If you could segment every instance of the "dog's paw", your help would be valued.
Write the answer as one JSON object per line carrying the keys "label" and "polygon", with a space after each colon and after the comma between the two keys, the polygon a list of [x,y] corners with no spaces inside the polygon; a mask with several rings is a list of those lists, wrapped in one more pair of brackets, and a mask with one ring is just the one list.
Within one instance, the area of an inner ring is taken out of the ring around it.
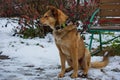
{"label": "dog's paw", "polygon": [[71,78],[77,78],[78,76],[78,74],[77,73],[73,73],[71,76]]}
{"label": "dog's paw", "polygon": [[60,78],[64,77],[64,73],[59,73],[58,77]]}

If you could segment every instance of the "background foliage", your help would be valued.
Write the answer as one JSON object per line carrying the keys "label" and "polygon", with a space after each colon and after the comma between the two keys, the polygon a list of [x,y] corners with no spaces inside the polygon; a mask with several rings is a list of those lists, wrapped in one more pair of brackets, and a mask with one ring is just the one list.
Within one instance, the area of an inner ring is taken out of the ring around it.
{"label": "background foliage", "polygon": [[39,37],[43,37],[49,32],[51,32],[51,29],[47,26],[42,26],[39,22],[39,18],[45,13],[47,9],[46,10],[46,6],[51,5],[55,6],[63,11],[75,22],[79,20],[80,20],[85,24],[87,23],[91,15],[98,5],[99,0],[0,0],[0,17],[19,17],[19,22],[18,20],[19,25],[19,29],[18,26],[16,29],[18,29],[18,30],[15,30],[15,34],[20,34],[24,35],[21,37],[26,38],[27,38],[31,37],[29,38]]}

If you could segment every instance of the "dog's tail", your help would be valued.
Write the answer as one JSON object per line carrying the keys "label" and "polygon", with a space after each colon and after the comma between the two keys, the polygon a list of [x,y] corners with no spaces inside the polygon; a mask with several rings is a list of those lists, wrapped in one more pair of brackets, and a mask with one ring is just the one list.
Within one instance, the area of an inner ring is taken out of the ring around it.
{"label": "dog's tail", "polygon": [[92,62],[91,65],[92,68],[101,68],[107,66],[107,65],[109,62],[109,56],[108,52],[105,52],[104,57],[103,55],[103,60],[101,62],[95,61],[97,62]]}

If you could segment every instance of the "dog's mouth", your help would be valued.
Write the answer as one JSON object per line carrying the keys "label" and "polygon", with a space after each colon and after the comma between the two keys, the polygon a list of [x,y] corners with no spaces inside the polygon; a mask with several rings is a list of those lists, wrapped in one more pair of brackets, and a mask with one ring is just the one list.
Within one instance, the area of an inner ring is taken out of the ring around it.
{"label": "dog's mouth", "polygon": [[40,25],[43,26],[48,26],[48,25],[42,22],[41,21],[40,19]]}
{"label": "dog's mouth", "polygon": [[42,24],[41,22],[41,26],[45,27],[49,25],[46,24]]}
{"label": "dog's mouth", "polygon": [[49,26],[46,24],[42,24],[42,26]]}
{"label": "dog's mouth", "polygon": [[42,23],[39,24],[44,27],[50,26],[49,25]]}

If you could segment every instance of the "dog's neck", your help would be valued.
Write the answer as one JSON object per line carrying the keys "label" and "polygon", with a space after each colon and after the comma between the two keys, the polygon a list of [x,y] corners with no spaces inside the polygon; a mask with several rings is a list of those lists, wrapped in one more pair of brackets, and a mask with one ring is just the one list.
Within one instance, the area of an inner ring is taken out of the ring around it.
{"label": "dog's neck", "polygon": [[71,18],[67,18],[64,23],[60,24],[56,24],[55,26],[55,30],[57,30],[65,28],[67,26],[71,25],[72,23],[70,19]]}

